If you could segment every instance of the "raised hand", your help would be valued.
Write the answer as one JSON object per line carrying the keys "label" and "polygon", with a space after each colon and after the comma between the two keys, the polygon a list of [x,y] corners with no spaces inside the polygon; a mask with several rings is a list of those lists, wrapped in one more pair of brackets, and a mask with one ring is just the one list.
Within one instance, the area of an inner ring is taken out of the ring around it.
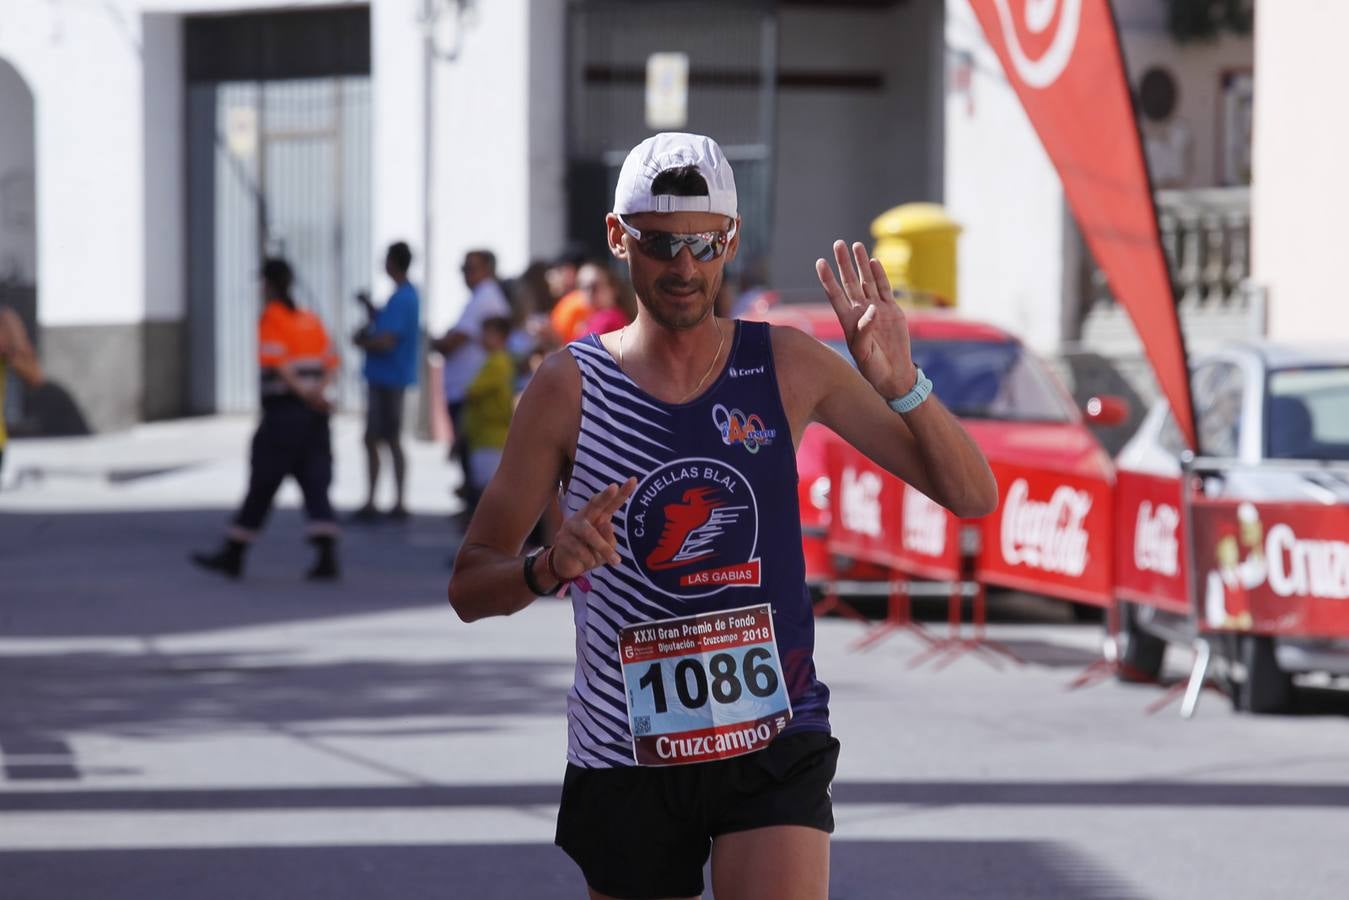
{"label": "raised hand", "polygon": [[839,274],[837,279],[828,262],[821,257],[816,263],[817,275],[843,327],[847,343],[861,373],[883,397],[889,400],[901,397],[913,387],[917,377],[911,354],[910,338],[905,315],[893,298],[891,286],[881,264],[868,256],[863,243],[853,243],[851,253],[843,240],[837,240],[832,247]]}
{"label": "raised hand", "polygon": [[590,498],[584,506],[564,521],[553,543],[551,563],[555,574],[565,581],[570,581],[595,568],[605,565],[619,565],[621,561],[612,522],[613,515],[627,500],[636,488],[637,478],[630,478],[623,485],[611,484]]}

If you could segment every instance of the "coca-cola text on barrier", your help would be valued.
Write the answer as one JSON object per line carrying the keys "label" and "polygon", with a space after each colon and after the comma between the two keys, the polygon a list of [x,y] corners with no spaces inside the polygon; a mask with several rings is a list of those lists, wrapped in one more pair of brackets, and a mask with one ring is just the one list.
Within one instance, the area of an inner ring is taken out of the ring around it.
{"label": "coca-cola text on barrier", "polygon": [[1132,602],[1155,607],[1180,615],[1188,615],[1191,610],[1181,508],[1181,480],[1175,476],[1161,476],[1121,470],[1117,474],[1115,493],[1115,594]]}
{"label": "coca-cola text on barrier", "polygon": [[848,444],[838,441],[830,443],[826,456],[831,489],[830,498],[831,510],[828,544],[830,553],[859,561],[875,563],[915,577],[950,581],[959,578],[958,520],[943,507],[883,469]]}
{"label": "coca-cola text on barrier", "polygon": [[984,536],[975,571],[980,581],[1075,601],[1106,605],[1112,601],[1112,549],[1110,534],[1113,506],[1111,485],[1105,481],[990,460],[999,487],[1000,503],[994,514],[983,519]]}

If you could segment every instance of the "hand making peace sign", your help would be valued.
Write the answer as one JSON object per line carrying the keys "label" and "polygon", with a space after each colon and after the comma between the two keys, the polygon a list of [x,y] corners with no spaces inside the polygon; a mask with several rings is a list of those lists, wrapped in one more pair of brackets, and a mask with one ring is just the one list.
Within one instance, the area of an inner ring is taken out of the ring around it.
{"label": "hand making peace sign", "polygon": [[868,257],[864,244],[854,242],[850,259],[847,245],[840,239],[833,244],[835,261],[840,275],[837,280],[828,262],[822,258],[816,261],[817,275],[843,327],[847,343],[861,373],[883,397],[889,400],[901,397],[913,387],[917,377],[911,354],[910,338],[905,314],[895,301],[889,281],[880,263]]}
{"label": "hand making peace sign", "polygon": [[621,485],[612,483],[596,494],[582,507],[563,522],[552,546],[552,564],[555,574],[565,581],[573,580],[586,572],[604,565],[617,565],[621,563],[612,521],[613,516],[632,494],[638,482],[634,476]]}

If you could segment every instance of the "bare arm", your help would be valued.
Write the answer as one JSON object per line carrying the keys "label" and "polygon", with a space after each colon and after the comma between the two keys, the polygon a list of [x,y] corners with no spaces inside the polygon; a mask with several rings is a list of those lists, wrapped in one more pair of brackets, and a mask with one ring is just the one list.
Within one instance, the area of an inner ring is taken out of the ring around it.
{"label": "bare arm", "polygon": [[[500,466],[480,501],[459,552],[449,586],[449,602],[464,621],[518,612],[537,598],[524,582],[521,549],[526,537],[555,495],[573,452],[580,419],[580,373],[569,354],[550,355],[528,386],[514,415]],[[534,564],[535,578],[542,585],[553,585],[558,577],[568,581],[594,568],[619,561],[611,518],[635,487],[635,479],[623,485],[610,484],[562,524],[551,550],[551,572],[547,557],[539,557]]]}
{"label": "bare arm", "polygon": [[9,366],[21,380],[31,388],[39,387],[45,380],[45,375],[35,355],[30,352],[11,356],[6,361]]}
{"label": "bare arm", "polygon": [[30,342],[22,321],[14,310],[4,306],[0,311],[0,356],[22,381],[31,387],[37,387],[44,381],[45,377],[35,352]]}
{"label": "bare arm", "polygon": [[368,326],[358,331],[353,337],[353,343],[365,351],[378,354],[383,354],[392,351],[397,344],[398,336],[392,332],[371,332]]}
{"label": "bare arm", "polygon": [[315,410],[326,413],[331,411],[331,406],[326,397],[326,390],[335,380],[338,370],[337,366],[326,367],[319,383],[307,381],[299,375],[297,367],[292,363],[287,363],[275,368],[278,373],[289,389]]}
{"label": "bare arm", "polygon": [[817,261],[817,273],[844,328],[851,352],[859,367],[855,370],[822,345],[803,350],[811,361],[801,370],[812,373],[814,391],[808,417],[829,427],[879,465],[919,489],[959,517],[979,517],[996,509],[997,487],[984,455],[955,417],[933,396],[909,413],[898,415],[886,404],[908,392],[917,380],[904,313],[894,301],[888,280],[878,261],[868,259],[863,245],[854,243],[851,259],[845,244],[839,240],[833,249],[840,276],[837,280],[825,260]]}

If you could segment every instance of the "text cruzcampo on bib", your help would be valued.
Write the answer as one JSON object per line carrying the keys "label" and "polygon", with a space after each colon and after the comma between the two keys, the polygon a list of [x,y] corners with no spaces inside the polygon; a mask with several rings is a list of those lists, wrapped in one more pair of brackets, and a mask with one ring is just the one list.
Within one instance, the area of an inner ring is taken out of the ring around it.
{"label": "text cruzcampo on bib", "polygon": [[622,628],[618,638],[635,759],[639,765],[661,766],[703,762],[737,756],[766,747],[786,726],[793,715],[783,679],[770,605],[762,605],[643,623]]}

